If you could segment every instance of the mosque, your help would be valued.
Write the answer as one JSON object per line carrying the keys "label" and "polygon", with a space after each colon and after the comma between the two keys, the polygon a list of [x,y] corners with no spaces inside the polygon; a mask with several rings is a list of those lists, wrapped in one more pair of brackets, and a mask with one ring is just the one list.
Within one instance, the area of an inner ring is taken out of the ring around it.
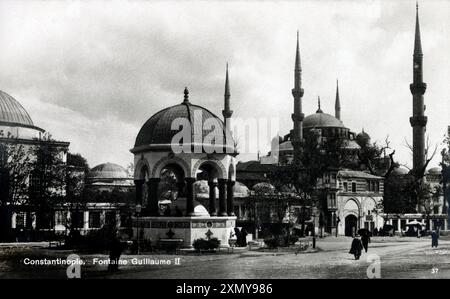
{"label": "mosque", "polygon": [[[58,149],[61,161],[66,162],[69,146],[69,142],[51,140],[49,134],[45,130],[35,126],[30,116],[23,106],[14,98],[5,92],[0,91],[0,142],[5,145],[12,145],[23,146],[24,152],[27,152],[45,142]],[[14,198],[14,202],[4,201],[8,197],[10,185],[9,182],[9,172],[5,169],[0,169],[1,194],[3,207],[1,218],[1,226],[13,229],[19,231],[36,227],[36,216],[35,209],[28,204],[21,204],[21,202],[27,202],[28,194],[22,194]],[[38,187],[40,183],[38,175],[31,173],[25,180],[25,184],[31,189]],[[32,160],[37,157],[31,157]],[[49,222],[48,226],[52,225]]]}

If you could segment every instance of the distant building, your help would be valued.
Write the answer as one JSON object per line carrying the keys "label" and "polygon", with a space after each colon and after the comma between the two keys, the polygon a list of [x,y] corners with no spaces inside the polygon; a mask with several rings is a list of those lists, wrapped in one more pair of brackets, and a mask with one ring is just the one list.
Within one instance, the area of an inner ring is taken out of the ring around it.
{"label": "distant building", "polygon": [[69,206],[64,206],[56,212],[56,219],[55,230],[60,233],[64,233],[68,230],[73,229],[85,234],[90,231],[99,229],[106,225],[113,226],[119,228],[130,228],[135,196],[133,179],[122,166],[112,163],[105,163],[96,166],[90,170],[85,179],[85,184],[82,199],[80,203],[77,202]]}

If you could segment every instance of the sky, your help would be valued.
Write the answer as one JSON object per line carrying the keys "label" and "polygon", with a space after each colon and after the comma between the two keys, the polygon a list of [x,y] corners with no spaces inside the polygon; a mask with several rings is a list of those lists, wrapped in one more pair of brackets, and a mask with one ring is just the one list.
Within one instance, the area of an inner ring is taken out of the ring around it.
{"label": "sky", "polygon": [[[337,78],[339,82],[342,121],[354,132],[366,131],[376,141],[382,144],[387,136],[399,162],[411,167],[411,154],[405,143],[413,138],[409,120],[412,113],[412,96],[408,87],[412,80],[412,58],[414,38],[415,1],[206,1],[74,1],[0,1],[0,88],[18,100],[30,114],[35,124],[50,132],[53,138],[70,142],[70,151],[85,156],[91,167],[104,162],[113,162],[125,166],[134,160],[130,150],[141,127],[152,115],[163,108],[181,103],[185,85],[189,88],[191,102],[206,107],[220,117],[223,106],[225,67],[229,62],[232,109],[236,118],[279,119],[280,136],[286,134],[292,127],[293,100],[292,96],[296,35],[299,30],[304,91],[303,110],[306,116],[317,111],[317,97],[320,96],[324,112],[333,114]],[[431,146],[439,148],[450,123],[450,1],[421,0],[419,4],[420,20],[424,58],[424,80],[428,86],[425,94],[426,114],[428,118],[427,132]],[[255,159],[256,153],[238,156],[242,160]],[[260,150],[264,153],[271,148],[268,141]],[[439,165],[438,154],[429,166]]]}

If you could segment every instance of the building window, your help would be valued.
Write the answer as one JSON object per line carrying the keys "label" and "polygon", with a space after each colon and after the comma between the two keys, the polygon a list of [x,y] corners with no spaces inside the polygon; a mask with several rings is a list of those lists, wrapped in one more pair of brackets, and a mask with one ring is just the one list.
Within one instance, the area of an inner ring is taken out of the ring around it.
{"label": "building window", "polygon": [[107,211],[105,215],[105,224],[107,225],[116,226],[116,211]]}
{"label": "building window", "polygon": [[346,182],[343,183],[344,192],[348,192],[348,183]]}
{"label": "building window", "polygon": [[56,211],[55,214],[55,225],[61,225],[65,226],[66,224],[67,216],[67,212],[65,211]]}
{"label": "building window", "polygon": [[368,181],[367,183],[367,187],[368,191],[372,191],[372,186],[371,181]]}
{"label": "building window", "polygon": [[379,192],[380,184],[379,182],[376,182],[375,188],[375,192],[379,193],[377,192]]}
{"label": "building window", "polygon": [[26,220],[26,213],[24,212],[18,212],[16,216],[16,227],[17,229],[21,229],[25,228]]}
{"label": "building window", "polygon": [[83,220],[84,216],[82,211],[74,211],[71,216],[72,224],[73,228],[74,228],[78,229],[83,228]]}
{"label": "building window", "polygon": [[356,191],[356,182],[352,182],[352,192],[355,193],[356,193],[357,189]]}
{"label": "building window", "polygon": [[99,228],[101,227],[101,223],[100,218],[101,220],[101,215],[99,211],[89,211],[89,228]]}
{"label": "building window", "polygon": [[126,213],[127,212],[122,212],[120,215],[120,226],[123,227],[130,227],[132,226],[130,214]]}
{"label": "building window", "polygon": [[334,193],[330,193],[329,196],[329,208],[336,208],[336,194]]}

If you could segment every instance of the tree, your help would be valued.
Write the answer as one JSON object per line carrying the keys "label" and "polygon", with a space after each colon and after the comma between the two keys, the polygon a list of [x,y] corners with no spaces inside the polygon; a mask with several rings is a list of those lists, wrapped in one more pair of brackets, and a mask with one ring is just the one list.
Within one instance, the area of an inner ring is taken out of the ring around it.
{"label": "tree", "polygon": [[32,163],[32,168],[30,182],[30,203],[37,209],[37,228],[47,228],[52,224],[53,208],[64,204],[66,192],[66,172],[67,174],[66,164],[62,158],[63,149],[51,140],[41,140],[33,149],[33,155],[35,159]]}
{"label": "tree", "polygon": [[11,240],[13,237],[11,227],[11,218],[15,208],[19,205],[25,204],[28,198],[28,189],[27,182],[31,169],[30,165],[31,163],[30,150],[29,146],[18,143],[16,138],[15,138],[9,134],[5,136],[1,130],[0,133],[0,240]]}
{"label": "tree", "polygon": [[[326,190],[318,187],[318,180],[324,177],[325,174],[337,170],[344,165],[350,165],[354,164],[353,154],[346,149],[347,140],[340,138],[322,138],[317,130],[311,130],[305,135],[305,139],[300,147],[293,149],[296,151],[293,162],[290,164],[278,167],[271,176],[271,180],[277,189],[283,186],[293,190],[294,196],[289,205],[300,205],[303,212],[309,210],[311,214],[314,207],[322,214],[326,214],[327,210],[326,196],[324,196]],[[305,230],[305,223],[313,215],[307,215],[302,212],[298,218],[301,224],[301,230],[303,234]],[[321,224],[325,226],[325,219],[322,215]]]}
{"label": "tree", "polygon": [[[371,143],[369,139],[360,137],[357,138],[356,141],[361,148],[358,153],[359,164],[363,166],[373,175],[381,176],[387,179],[392,173],[395,169],[399,167],[399,163],[394,160],[395,151],[390,148],[390,143],[388,135],[385,139],[385,145],[379,145],[375,142]],[[386,150],[391,150],[391,152],[386,156]]]}
{"label": "tree", "polygon": [[[440,162],[442,177],[442,185],[444,197],[444,204],[443,213],[448,213],[448,206],[450,203],[450,147],[450,126],[449,129],[449,134],[445,137],[444,138],[443,143],[444,147],[441,151],[441,162]],[[450,217],[448,218],[449,222],[450,222]]]}
{"label": "tree", "polygon": [[23,204],[26,200],[28,191],[27,182],[31,169],[31,147],[18,143],[16,139],[10,135],[4,136],[2,132],[0,132],[0,169],[2,181],[2,195],[0,199],[0,206]]}

